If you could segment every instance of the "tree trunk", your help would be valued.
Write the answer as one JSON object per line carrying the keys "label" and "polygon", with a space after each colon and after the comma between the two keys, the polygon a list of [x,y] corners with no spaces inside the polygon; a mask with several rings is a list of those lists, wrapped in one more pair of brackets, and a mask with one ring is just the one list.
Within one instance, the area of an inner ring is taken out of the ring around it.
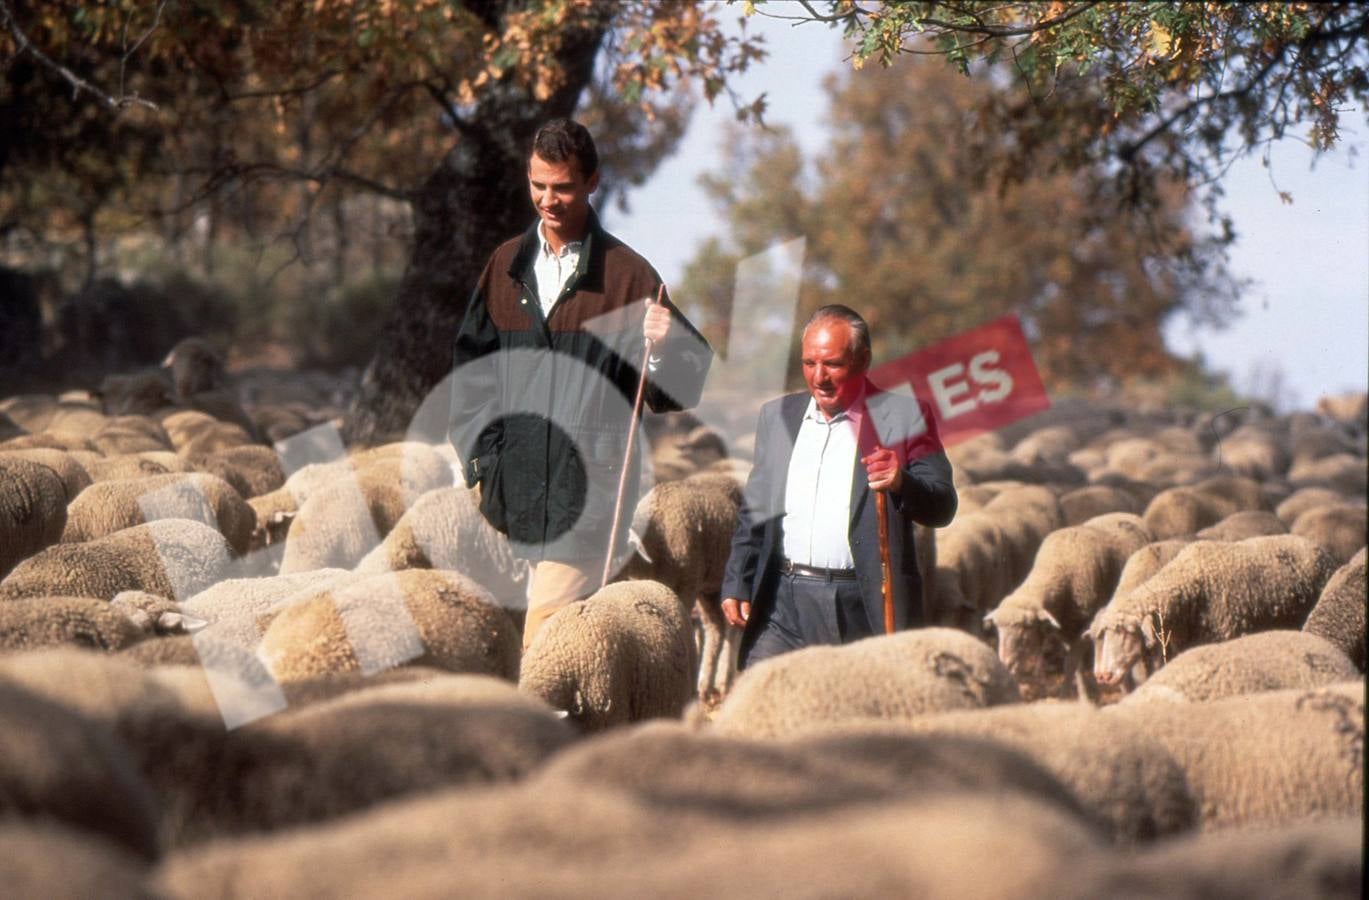
{"label": "tree trunk", "polygon": [[570,115],[593,74],[594,62],[612,12],[604,5],[582,28],[566,34],[558,58],[565,76],[561,87],[543,102],[514,87],[496,88],[458,126],[458,141],[412,198],[415,230],[412,250],[390,317],[378,340],[377,351],[363,373],[360,390],[346,417],[342,435],[348,444],[372,444],[402,438],[424,397],[450,372],[454,338],[483,267],[495,247],[530,225],[533,214],[526,184],[526,155],[536,129],[549,118]]}

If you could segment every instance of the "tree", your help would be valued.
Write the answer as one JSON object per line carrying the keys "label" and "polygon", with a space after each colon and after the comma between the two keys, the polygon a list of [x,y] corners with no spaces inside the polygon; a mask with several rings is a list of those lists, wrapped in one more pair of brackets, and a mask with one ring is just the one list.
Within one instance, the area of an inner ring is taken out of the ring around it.
{"label": "tree", "polygon": [[1337,142],[1342,113],[1369,101],[1369,6],[1355,2],[1326,3],[1131,2],[906,2],[868,3],[857,0],[800,0],[799,5],[757,2],[747,4],[755,13],[839,27],[852,46],[851,63],[858,69],[873,59],[887,67],[902,55],[940,55],[962,72],[1011,77],[1023,90],[991,94],[975,112],[982,135],[1012,134],[1006,152],[983,155],[980,163],[1000,179],[1021,179],[1043,169],[1063,171],[1104,161],[1117,167],[1121,199],[1136,207],[1155,202],[1165,178],[1179,177],[1191,185],[1215,188],[1204,198],[1216,205],[1220,176],[1235,157],[1308,125],[1307,142],[1320,152]]}
{"label": "tree", "polygon": [[[57,150],[88,159],[118,176],[81,208],[90,235],[100,229],[99,214],[166,219],[207,207],[209,231],[230,203],[244,228],[283,227],[301,255],[309,255],[306,225],[335,191],[367,191],[410,204],[413,215],[412,253],[345,433],[361,442],[401,432],[420,401],[450,368],[450,344],[484,260],[495,245],[532,221],[522,169],[534,128],[550,117],[571,114],[587,95],[597,101],[586,117],[617,129],[606,142],[605,179],[609,194],[646,176],[684,128],[679,86],[698,83],[709,100],[727,90],[729,78],[763,54],[756,41],[725,37],[710,7],[640,0],[611,4],[579,0],[386,0],[321,3],[303,0],[142,4],[129,0],[94,5],[61,0],[19,10],[0,0],[0,49],[9,61],[0,88],[0,229],[42,232],[64,225],[54,211]],[[130,129],[147,138],[147,151],[128,156],[120,139]],[[42,186],[46,194],[21,203],[23,184]],[[83,133],[61,125],[79,120],[91,123]],[[759,101],[744,112],[760,115]]]}
{"label": "tree", "polygon": [[1018,313],[1033,344],[1036,361],[1051,385],[1166,375],[1182,365],[1164,347],[1162,325],[1180,313],[1217,325],[1228,319],[1238,284],[1224,271],[1221,235],[1203,237],[1190,227],[1191,192],[1179,181],[1163,182],[1153,212],[1118,211],[1107,200],[1113,182],[1108,168],[1099,163],[1073,172],[1033,172],[1007,187],[975,180],[980,142],[973,113],[996,93],[1014,89],[991,78],[965,80],[943,66],[912,65],[850,73],[827,82],[832,143],[811,168],[806,163],[788,134],[729,136],[730,169],[703,182],[729,222],[730,242],[713,240],[689,266],[682,294],[707,305],[706,329],[727,318],[729,280],[739,258],[796,235],[807,236],[807,265],[800,297],[800,310],[843,301],[866,313],[876,337],[876,360],[888,360],[1007,313]]}

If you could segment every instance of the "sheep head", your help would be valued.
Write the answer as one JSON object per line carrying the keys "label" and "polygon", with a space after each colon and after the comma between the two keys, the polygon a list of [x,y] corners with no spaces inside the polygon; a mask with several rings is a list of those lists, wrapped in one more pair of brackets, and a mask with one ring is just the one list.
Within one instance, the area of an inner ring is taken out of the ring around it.
{"label": "sheep head", "polygon": [[1014,676],[1033,675],[1039,672],[1043,664],[1047,643],[1053,640],[1063,640],[1060,624],[1052,614],[1043,608],[1023,611],[1011,611],[1000,608],[986,615],[983,620],[986,631],[991,628],[998,632],[998,657]]}
{"label": "sheep head", "polygon": [[111,606],[120,611],[146,636],[158,636],[192,634],[205,628],[210,622],[181,612],[173,601],[140,591],[122,591],[111,600]]}
{"label": "sheep head", "polygon": [[1139,620],[1127,620],[1111,623],[1094,631],[1094,642],[1097,647],[1094,666],[1094,677],[1100,684],[1113,685],[1120,684],[1132,668],[1142,659],[1145,646],[1142,624]]}

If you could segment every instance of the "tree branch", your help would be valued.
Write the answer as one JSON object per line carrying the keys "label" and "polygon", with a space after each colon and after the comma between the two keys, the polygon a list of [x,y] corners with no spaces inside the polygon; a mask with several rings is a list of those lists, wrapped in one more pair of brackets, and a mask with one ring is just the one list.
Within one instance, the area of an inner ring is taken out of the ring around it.
{"label": "tree branch", "polygon": [[0,18],[14,36],[20,53],[29,53],[45,67],[58,75],[72,86],[73,99],[83,92],[88,93],[109,110],[118,112],[130,106],[139,106],[155,111],[160,110],[157,105],[134,94],[129,96],[121,92],[119,97],[108,94],[53,60],[37,48],[18,24],[7,2],[0,0]]}

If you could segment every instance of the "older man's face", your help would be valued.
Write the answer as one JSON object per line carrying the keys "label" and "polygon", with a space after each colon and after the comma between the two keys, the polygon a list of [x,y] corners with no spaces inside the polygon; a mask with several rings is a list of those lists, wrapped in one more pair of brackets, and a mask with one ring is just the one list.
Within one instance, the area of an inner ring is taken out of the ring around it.
{"label": "older man's face", "polygon": [[859,392],[869,360],[852,352],[852,330],[845,321],[834,319],[817,321],[804,332],[801,345],[801,361],[805,382],[819,409],[829,418],[848,408]]}

